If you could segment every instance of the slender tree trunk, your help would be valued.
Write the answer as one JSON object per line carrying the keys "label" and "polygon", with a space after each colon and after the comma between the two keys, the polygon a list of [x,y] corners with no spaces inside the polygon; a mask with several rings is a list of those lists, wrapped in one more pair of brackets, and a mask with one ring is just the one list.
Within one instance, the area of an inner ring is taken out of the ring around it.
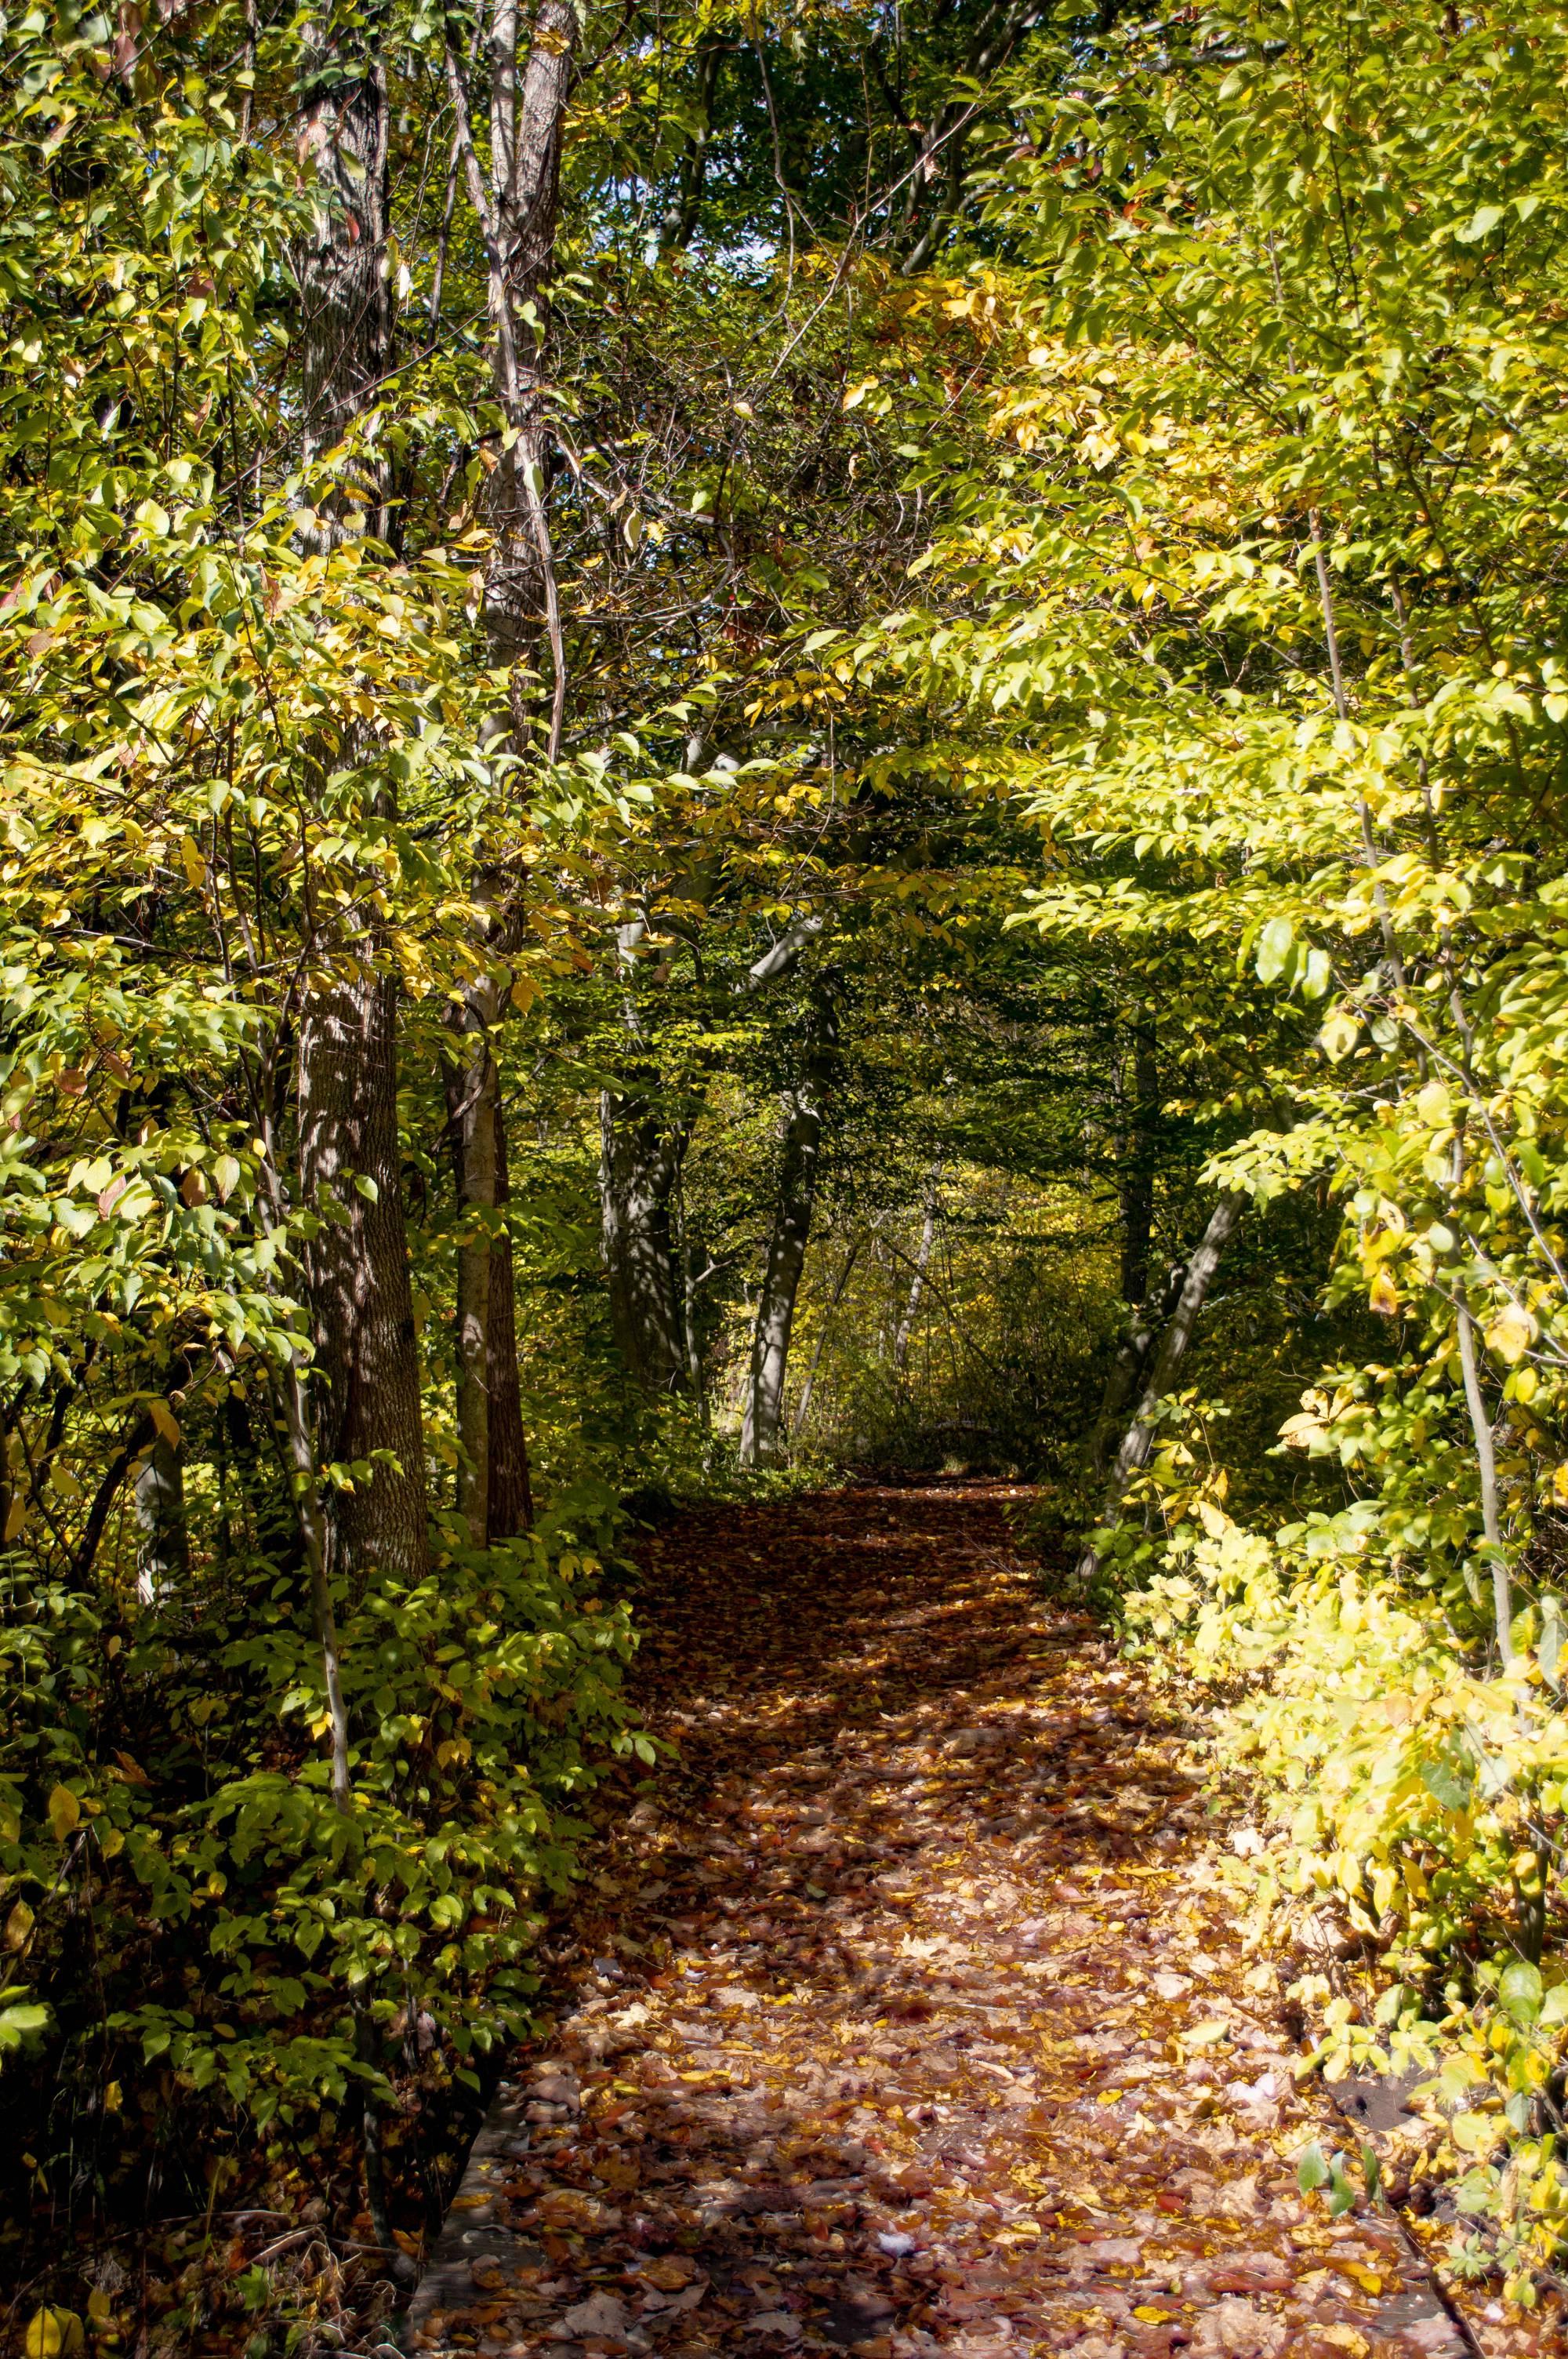
{"label": "slender tree trunk", "polygon": [[522,1413],[513,1247],[506,1220],[510,1191],[504,1112],[498,1092],[495,1120],[497,1223],[490,1253],[491,1299],[489,1338],[489,1430],[488,1536],[493,1543],[532,1529],[535,1514],[530,1465]]}
{"label": "slender tree trunk", "polygon": [[815,1090],[807,1085],[787,1094],[779,1190],[753,1337],[750,1386],[741,1440],[741,1463],[750,1466],[772,1464],[780,1454],[782,1419],[791,1332],[813,1214],[822,1127],[820,1105]]}
{"label": "slender tree trunk", "polygon": [[1168,1271],[1160,1303],[1152,1315],[1147,1300],[1136,1309],[1108,1373],[1090,1444],[1090,1465],[1096,1477],[1106,1472],[1106,1455],[1118,1421],[1136,1394],[1156,1334],[1162,1333],[1175,1311],[1186,1274],[1186,1264],[1176,1264]]}
{"label": "slender tree trunk", "polygon": [[[705,44],[697,53],[696,123],[688,135],[679,168],[676,189],[660,226],[660,245],[665,251],[683,251],[688,246],[698,222],[705,186],[713,98],[725,46],[717,41]],[[696,766],[688,757],[688,768]]]}
{"label": "slender tree trunk", "polygon": [[893,1363],[898,1372],[903,1372],[925,1288],[935,1239],[941,1167],[940,1160],[933,1168],[927,1186],[923,1225],[909,1290],[894,1338]]}
{"label": "slender tree trunk", "polygon": [[187,1582],[189,1565],[183,1466],[177,1446],[159,1431],[136,1472],[134,1486],[135,1517],[138,1529],[137,1591],[142,1603],[154,1605]]}
{"label": "slender tree trunk", "polygon": [[1132,1026],[1128,1118],[1123,1133],[1119,1184],[1122,1220],[1121,1288],[1123,1299],[1136,1309],[1143,1304],[1148,1291],[1153,1212],[1154,1143],[1152,1131],[1159,1110],[1158,1080],[1153,1024],[1144,1019]]}
{"label": "slender tree trunk", "polygon": [[1485,1534],[1492,1585],[1494,1615],[1500,1658],[1504,1673],[1512,1674],[1518,1659],[1512,1643],[1512,1605],[1510,1579],[1500,1516],[1493,1425],[1482,1392],[1475,1348],[1473,1319],[1464,1304],[1457,1308],[1457,1337],[1464,1387],[1476,1454]]}
{"label": "slender tree trunk", "polygon": [[500,1086],[488,1029],[496,1011],[494,986],[470,989],[460,1016],[462,1056],[448,1076],[449,1123],[452,1133],[457,1194],[462,1227],[458,1245],[456,1338],[458,1438],[462,1453],[457,1479],[457,1508],[468,1524],[471,1545],[481,1549],[488,1543],[492,1445],[491,1424],[494,1239],[499,1192]]}
{"label": "slender tree trunk", "polygon": [[[1135,1415],[1119,1449],[1100,1516],[1101,1528],[1113,1526],[1130,1479],[1148,1460],[1159,1404],[1170,1391],[1177,1369],[1188,1347],[1207,1291],[1243,1208],[1243,1198],[1227,1194],[1216,1205],[1202,1240],[1188,1261],[1176,1307],[1160,1339]],[[1102,1559],[1100,1550],[1091,1540],[1079,1560],[1079,1575],[1088,1580],[1098,1572]]]}
{"label": "slender tree trunk", "polygon": [[792,1440],[798,1440],[805,1431],[808,1419],[816,1382],[835,1314],[846,1290],[860,1250],[862,1240],[856,1239],[850,1245],[826,1310],[799,1397],[792,1427]]}

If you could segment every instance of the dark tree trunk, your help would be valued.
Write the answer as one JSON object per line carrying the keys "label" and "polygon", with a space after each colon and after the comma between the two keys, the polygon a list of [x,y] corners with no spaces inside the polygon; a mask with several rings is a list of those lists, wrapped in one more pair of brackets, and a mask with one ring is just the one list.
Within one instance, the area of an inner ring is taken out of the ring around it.
{"label": "dark tree trunk", "polygon": [[660,227],[660,245],[666,251],[683,252],[689,245],[698,223],[705,187],[713,98],[724,51],[724,44],[711,41],[697,52],[696,123],[688,134],[679,169],[676,187]]}
{"label": "dark tree trunk", "polygon": [[[489,511],[494,539],[485,575],[483,615],[492,663],[509,676],[508,718],[492,723],[492,748],[521,756],[540,744],[537,656],[548,637],[554,681],[544,749],[552,759],[558,751],[566,695],[565,661],[546,505],[550,450],[542,408],[542,370],[548,324],[546,280],[556,249],[561,138],[579,24],[568,0],[540,0],[525,61],[519,73],[522,20],[515,0],[497,0],[490,16],[487,161],[481,162],[472,132],[474,100],[458,49],[449,40],[446,62],[457,146],[484,251],[494,388],[510,431],[490,480]],[[533,1506],[521,1411],[512,1252],[504,1223],[507,1185],[500,1074],[490,1035],[502,1009],[496,984],[470,993],[461,1027],[468,1044],[457,1081],[453,1113],[460,1202],[470,1219],[458,1268],[458,1421],[466,1462],[460,1474],[459,1503],[476,1545],[514,1535],[532,1524]],[[504,879],[492,876],[483,897],[497,907],[482,926],[487,942],[505,928]]]}
{"label": "dark tree trunk", "polygon": [[[307,465],[341,444],[373,401],[390,367],[393,337],[390,286],[386,266],[389,116],[384,69],[369,12],[352,18],[330,10],[307,29],[302,54],[302,150],[312,158],[321,202],[316,230],[300,256],[303,369],[302,445]],[[364,529],[386,537],[384,470],[380,461],[360,464],[326,499],[319,532],[327,546],[348,531]]]}
{"label": "dark tree trunk", "polygon": [[623,1091],[602,1093],[600,1181],[601,1232],[613,1331],[626,1365],[641,1388],[651,1395],[684,1389],[687,1363],[674,1229],[674,1196],[679,1170],[681,1141],[672,1134],[656,1094],[629,1086]]}
{"label": "dark tree trunk", "polygon": [[318,1464],[378,1459],[369,1478],[355,1477],[351,1490],[330,1487],[326,1506],[329,1575],[359,1589],[371,1568],[406,1579],[420,1578],[427,1566],[425,1467],[419,1371],[405,1228],[396,1105],[395,982],[376,973],[367,960],[331,985],[308,995],[302,1015],[299,1048],[299,1152],[303,1201],[321,1222],[306,1256],[319,1373],[315,1384]]}
{"label": "dark tree trunk", "polygon": [[780,1454],[784,1400],[793,1321],[813,1216],[822,1128],[821,1109],[814,1089],[803,1088],[787,1094],[779,1190],[753,1339],[750,1388],[741,1439],[741,1463],[752,1466],[774,1463]]}
{"label": "dark tree trunk", "polygon": [[535,1512],[529,1460],[522,1415],[516,1328],[515,1288],[512,1243],[504,1218],[510,1197],[504,1114],[498,1096],[496,1121],[496,1204],[499,1216],[490,1256],[491,1284],[488,1528],[492,1541],[505,1539],[532,1528]]}
{"label": "dark tree trunk", "polygon": [[[418,1369],[403,1211],[396,1106],[396,983],[385,973],[374,922],[357,911],[319,932],[313,950],[332,976],[307,993],[301,1012],[297,1072],[300,1177],[303,1203],[321,1223],[305,1256],[317,1353],[315,1463],[374,1461],[373,1471],[330,1491],[325,1513],[327,1575],[359,1588],[372,1569],[414,1580],[427,1568],[424,1453]],[[385,79],[372,18],[321,16],[307,35],[304,60],[305,141],[313,156],[323,203],[317,231],[301,257],[306,460],[339,443],[374,397],[391,359],[391,322],[386,263],[388,114]],[[318,537],[328,546],[363,527],[384,533],[383,484],[367,477],[361,496],[347,484],[318,508]],[[373,760],[373,743],[351,728],[319,753],[323,774]],[[378,809],[390,810],[390,794],[370,790]]]}
{"label": "dark tree trunk", "polygon": [[1136,1310],[1143,1305],[1148,1292],[1153,1215],[1153,1184],[1159,1098],[1154,1032],[1152,1021],[1141,1021],[1132,1026],[1129,1075],[1123,1084],[1125,1114],[1119,1144],[1119,1188],[1121,1215],[1121,1289],[1123,1299]]}

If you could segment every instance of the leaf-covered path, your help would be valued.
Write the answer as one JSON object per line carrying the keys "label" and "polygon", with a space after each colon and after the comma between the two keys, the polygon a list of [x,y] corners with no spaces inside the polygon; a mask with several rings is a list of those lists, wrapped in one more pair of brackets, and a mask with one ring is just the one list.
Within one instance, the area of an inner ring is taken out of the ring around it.
{"label": "leaf-covered path", "polygon": [[618,1834],[562,1954],[556,2033],[500,2091],[416,2303],[408,2343],[423,2352],[700,2354],[853,2349],[864,2359],[984,2353],[1349,2354],[1528,2351],[1532,2333],[1480,2307],[1464,2332],[1450,2321],[1392,2217],[1360,2208],[1336,2223],[1298,2191],[1293,2157],[1329,2118],[1319,2096],[1295,2093],[1274,1968],[1239,1955],[1224,1888],[1205,1865],[1206,1814],[1182,1767],[1180,1737],[1090,1626],[1044,1602],[1010,1539],[1000,1484],[865,1488],[689,1516],[644,1552],[643,1691],[652,1727],[680,1748]]}

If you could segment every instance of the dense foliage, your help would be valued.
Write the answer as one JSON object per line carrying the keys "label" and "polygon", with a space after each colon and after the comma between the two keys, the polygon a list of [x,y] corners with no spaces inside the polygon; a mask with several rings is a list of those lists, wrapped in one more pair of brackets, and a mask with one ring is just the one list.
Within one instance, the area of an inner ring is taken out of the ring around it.
{"label": "dense foliage", "polygon": [[27,2286],[173,2182],[187,2211],[301,2182],[385,2249],[440,2206],[457,2091],[527,2021],[541,1917],[578,1873],[586,1818],[653,1765],[624,1682],[635,1647],[624,1522],[672,1494],[871,1461],[1000,1467],[1040,1484],[1040,1529],[1152,1662],[1217,1686],[1220,1754],[1271,1797],[1274,1832],[1249,1869],[1261,1940],[1315,1927],[1324,1956],[1299,1984],[1331,2072],[1369,2059],[1433,2068],[1423,2169],[1460,2175],[1469,2267],[1502,2265],[1520,2299],[1568,2234],[1562,1536],[1568,1506],[1563,416],[1568,38],[1555,12],[1271,0],[1154,22],[1118,7],[608,8],[76,8],[5,13],[0,125],[0,2061],[27,2133],[4,2160],[11,2274]]}

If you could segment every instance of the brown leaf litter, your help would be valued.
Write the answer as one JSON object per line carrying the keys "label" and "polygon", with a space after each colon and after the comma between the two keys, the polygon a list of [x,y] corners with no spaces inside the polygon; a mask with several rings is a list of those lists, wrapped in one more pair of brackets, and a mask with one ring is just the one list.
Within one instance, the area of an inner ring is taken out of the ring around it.
{"label": "brown leaf litter", "polygon": [[1321,2090],[1296,2089],[1275,1968],[1244,1957],[1177,1725],[1085,1620],[1050,1604],[1008,1533],[1004,1484],[877,1486],[690,1516],[644,1550],[641,1695],[652,1730],[680,1748],[617,1828],[569,1929],[555,2035],[501,2085],[409,2319],[406,2349],[507,2359],[854,2353],[858,2359],[1011,2359],[1026,2351],[1112,2359],[1188,2351],[1203,2359],[1433,2359],[1548,2351],[1552,2326],[1506,2315],[1485,2290],[1453,2314],[1399,2219],[1364,2199],[1339,2222],[1298,2190],[1294,2160],[1309,2139],[1346,2140]]}

